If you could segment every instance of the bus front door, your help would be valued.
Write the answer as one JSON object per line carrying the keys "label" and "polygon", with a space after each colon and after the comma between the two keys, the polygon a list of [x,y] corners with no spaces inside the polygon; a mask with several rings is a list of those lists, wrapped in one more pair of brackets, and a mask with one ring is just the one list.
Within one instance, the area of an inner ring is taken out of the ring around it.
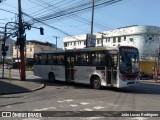
{"label": "bus front door", "polygon": [[74,79],[74,56],[70,54],[68,56],[67,54],[66,60],[67,58],[66,69],[66,79],[69,83],[69,81],[73,81]]}
{"label": "bus front door", "polygon": [[108,59],[108,65],[107,69],[108,67],[107,74],[107,85],[109,85],[109,83],[112,87],[115,83],[116,84],[117,79],[116,75],[117,77],[117,64],[118,60],[117,59],[117,55],[110,55],[110,57],[109,55],[110,59]]}

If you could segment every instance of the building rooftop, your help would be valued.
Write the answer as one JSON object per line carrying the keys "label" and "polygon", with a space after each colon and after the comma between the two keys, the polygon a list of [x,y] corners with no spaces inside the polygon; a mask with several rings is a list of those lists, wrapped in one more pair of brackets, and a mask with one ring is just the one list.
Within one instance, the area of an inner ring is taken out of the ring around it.
{"label": "building rooftop", "polygon": [[47,42],[43,42],[35,40],[27,40],[26,43],[27,44],[31,43],[36,44],[48,46],[53,47],[55,47],[55,45],[51,43]]}

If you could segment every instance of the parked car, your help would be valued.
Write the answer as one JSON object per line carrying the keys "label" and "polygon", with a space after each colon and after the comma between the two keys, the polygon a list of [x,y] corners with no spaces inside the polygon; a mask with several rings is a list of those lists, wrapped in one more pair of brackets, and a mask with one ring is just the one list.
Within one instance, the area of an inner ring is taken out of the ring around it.
{"label": "parked car", "polygon": [[6,64],[2,65],[2,67],[3,68],[7,69],[9,67],[7,66],[9,65]]}
{"label": "parked car", "polygon": [[9,70],[9,68],[12,69],[13,67],[13,66],[9,64],[7,67]]}
{"label": "parked car", "polygon": [[3,65],[1,66],[5,69],[10,69],[8,68],[12,69],[14,67],[10,64],[4,64],[4,67]]}
{"label": "parked car", "polygon": [[143,73],[142,71],[140,74],[140,80],[147,79],[145,80],[150,79],[153,77],[151,75]]}

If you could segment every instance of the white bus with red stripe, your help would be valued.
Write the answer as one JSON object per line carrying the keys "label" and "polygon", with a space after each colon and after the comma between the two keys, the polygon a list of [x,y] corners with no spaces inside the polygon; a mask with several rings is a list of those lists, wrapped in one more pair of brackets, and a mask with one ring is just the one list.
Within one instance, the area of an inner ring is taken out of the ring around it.
{"label": "white bus with red stripe", "polygon": [[89,84],[93,86],[91,87],[98,89],[102,86],[108,86],[120,88],[123,87],[135,85],[140,82],[139,81],[139,53],[137,48],[129,46],[121,46],[117,48],[105,47],[100,47],[86,48],[80,49],[66,50],[62,50],[46,52],[35,53],[34,56],[34,74],[41,77],[46,78],[52,81],[58,80],[61,81],[80,83]]}

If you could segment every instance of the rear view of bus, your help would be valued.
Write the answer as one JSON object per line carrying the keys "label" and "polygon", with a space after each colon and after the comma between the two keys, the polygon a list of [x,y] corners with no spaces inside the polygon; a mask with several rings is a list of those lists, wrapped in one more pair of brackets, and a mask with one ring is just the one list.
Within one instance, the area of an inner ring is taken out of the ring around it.
{"label": "rear view of bus", "polygon": [[139,74],[140,70],[139,61],[139,52],[137,48],[133,47],[122,46],[120,47],[119,48],[119,68],[118,77],[119,75],[118,80],[119,78],[117,85],[117,87],[122,87],[135,85],[135,84],[139,83]]}

